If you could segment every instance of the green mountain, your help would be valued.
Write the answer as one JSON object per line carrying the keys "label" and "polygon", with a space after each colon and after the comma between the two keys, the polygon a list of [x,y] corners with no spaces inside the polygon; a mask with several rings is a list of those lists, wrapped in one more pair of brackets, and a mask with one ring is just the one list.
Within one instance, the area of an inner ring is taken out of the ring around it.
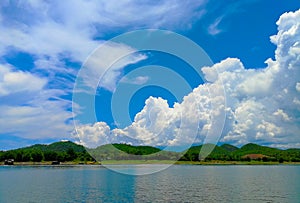
{"label": "green mountain", "polygon": [[[239,148],[228,144],[224,144],[220,146],[216,146],[209,155],[205,157],[205,160],[213,160],[236,161],[248,161],[254,158],[251,157],[258,157],[257,160],[268,161],[287,161],[300,162],[300,149],[291,149],[283,150],[275,148],[258,145],[259,144],[249,143]],[[196,147],[192,147],[186,151],[184,155],[180,160],[198,161],[202,158],[199,155],[200,151],[203,146],[198,146]]]}
{"label": "green mountain", "polygon": [[279,149],[263,146],[258,145],[256,144],[250,143],[241,147],[239,150],[235,151],[236,154],[243,156],[243,155],[252,154],[261,154],[269,156],[274,156],[283,152],[284,151]]}
{"label": "green mountain", "polygon": [[87,151],[84,149],[86,148],[81,145],[79,145],[70,141],[62,141],[58,142],[55,142],[51,144],[47,145],[43,144],[36,144],[28,147],[22,148],[20,149],[29,150],[36,150],[45,151],[62,152],[66,152],[71,149],[75,151],[76,152],[83,152]]}
{"label": "green mountain", "polygon": [[66,142],[56,142],[48,145],[42,144],[36,144],[29,147],[6,151],[0,151],[0,161],[4,161],[6,159],[15,159],[15,161],[23,162],[32,161],[36,162],[45,161],[52,161],[56,160],[61,162],[68,161],[76,161],[80,162],[84,161],[103,160],[133,160],[137,159],[150,160],[171,160],[192,161],[209,161],[213,160],[236,161],[249,161],[252,159],[256,159],[259,161],[277,161],[281,162],[285,161],[300,162],[300,149],[289,149],[285,150],[263,146],[257,144],[251,143],[245,145],[240,148],[229,144],[224,144],[220,146],[212,144],[206,144],[197,146],[193,146],[182,152],[165,151],[151,146],[134,146],[126,144],[109,144],[100,146],[94,149],[87,149],[82,146],[72,142],[68,141]]}
{"label": "green mountain", "polygon": [[131,160],[136,159],[167,160],[178,160],[180,154],[175,152],[165,151],[159,149],[151,146],[134,146],[126,144],[108,144],[106,145],[100,146],[95,149],[88,149],[88,152],[97,160]]}
{"label": "green mountain", "polygon": [[226,150],[227,151],[232,152],[238,150],[239,148],[235,146],[228,144],[224,144],[220,146],[222,148]]}
{"label": "green mountain", "polygon": [[159,152],[161,151],[160,149],[150,146],[134,146],[126,144],[113,144],[114,147],[124,152],[129,154],[142,155],[147,155]]}
{"label": "green mountain", "polygon": [[48,161],[53,161],[55,160],[63,162],[66,161],[75,161],[73,160],[82,161],[90,161],[94,159],[90,156],[82,145],[79,145],[69,141],[65,142],[56,142],[48,145],[42,144],[36,144],[31,146],[8,151],[0,153],[0,161],[7,159],[13,159],[18,162],[26,162],[31,161],[35,162]]}
{"label": "green mountain", "polygon": [[205,144],[203,145],[190,147],[189,149],[184,152],[184,156],[179,160],[190,161],[197,161],[203,158],[201,158],[202,153],[205,158],[208,152],[209,154],[207,157],[207,159],[211,159],[222,160],[227,158],[225,157],[229,157],[230,153],[230,151],[222,147],[216,145],[210,144]]}

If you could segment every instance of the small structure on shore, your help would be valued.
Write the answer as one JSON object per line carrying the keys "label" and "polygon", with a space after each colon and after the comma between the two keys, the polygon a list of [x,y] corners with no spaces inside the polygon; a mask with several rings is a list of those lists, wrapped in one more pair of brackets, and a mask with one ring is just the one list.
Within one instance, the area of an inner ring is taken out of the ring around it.
{"label": "small structure on shore", "polygon": [[59,165],[61,163],[58,161],[52,161],[52,163],[50,164],[55,165]]}
{"label": "small structure on shore", "polygon": [[14,159],[7,159],[4,161],[4,165],[14,165]]}

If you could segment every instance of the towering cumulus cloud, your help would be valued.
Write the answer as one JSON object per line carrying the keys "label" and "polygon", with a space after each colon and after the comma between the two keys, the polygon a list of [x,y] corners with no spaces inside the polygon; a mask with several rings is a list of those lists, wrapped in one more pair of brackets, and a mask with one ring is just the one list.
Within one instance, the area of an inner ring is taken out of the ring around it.
{"label": "towering cumulus cloud", "polygon": [[[255,142],[278,147],[300,147],[300,39],[300,10],[283,14],[277,22],[278,28],[278,34],[271,37],[271,41],[277,46],[274,59],[270,59],[266,61],[267,66],[262,69],[246,69],[240,60],[235,58],[228,58],[210,67],[203,67],[202,70],[207,81],[208,82],[194,89],[189,95],[185,96],[182,103],[177,103],[171,109],[165,100],[151,97],[146,100],[144,108],[136,115],[133,124],[123,129],[111,129],[103,122],[87,126],[78,127],[78,134],[82,143],[88,146],[91,140],[95,141],[92,146],[113,142],[129,142],[133,144],[165,145],[183,145],[192,141],[201,142],[213,135],[214,129],[222,128],[219,141],[240,145],[250,142]],[[216,126],[212,121],[213,116],[217,121],[222,112],[226,112],[224,126]],[[197,127],[196,136],[192,131]],[[222,93],[225,89],[225,99]],[[90,136],[102,138],[103,139],[94,138]]]}

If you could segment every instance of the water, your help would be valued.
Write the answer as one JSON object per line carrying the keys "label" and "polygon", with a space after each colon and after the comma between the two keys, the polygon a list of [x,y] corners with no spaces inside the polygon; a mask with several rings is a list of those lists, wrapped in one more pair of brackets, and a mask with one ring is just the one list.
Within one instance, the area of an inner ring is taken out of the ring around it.
{"label": "water", "polygon": [[[0,202],[77,202],[300,202],[300,166],[279,165],[273,166],[206,166],[184,165],[175,165],[164,171],[150,175],[138,176],[132,176],[120,174],[99,166],[77,166],[73,167],[49,166],[40,167],[4,166],[0,166]],[[142,167],[152,167],[146,166],[117,166],[124,167],[134,170],[138,170]]]}

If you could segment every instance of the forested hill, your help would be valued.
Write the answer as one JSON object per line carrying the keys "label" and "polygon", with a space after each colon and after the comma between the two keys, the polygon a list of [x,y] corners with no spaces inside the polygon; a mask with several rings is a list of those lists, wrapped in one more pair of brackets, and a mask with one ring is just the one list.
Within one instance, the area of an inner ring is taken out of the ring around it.
{"label": "forested hill", "polygon": [[43,144],[39,144],[33,145],[29,147],[22,148],[20,149],[29,150],[34,150],[47,151],[62,152],[66,152],[70,149],[72,149],[76,152],[84,152],[86,151],[84,147],[81,145],[79,145],[70,141],[60,141],[62,142],[57,142],[47,145]]}
{"label": "forested hill", "polygon": [[[240,148],[228,144],[224,144],[220,146],[214,146],[213,150],[205,159],[206,161],[213,160],[236,161],[248,161],[252,160],[265,161],[265,162],[270,161],[277,161],[281,162],[285,161],[300,162],[300,149],[287,149],[285,150],[274,148],[263,146],[256,144],[250,143],[245,145]],[[199,146],[195,146],[188,149],[180,160],[199,161],[199,155],[201,150],[203,146],[201,145]],[[206,145],[211,145],[210,143]]]}
{"label": "forested hill", "polygon": [[72,161],[76,160],[81,161],[92,161],[93,159],[87,152],[85,148],[81,145],[79,145],[70,141],[62,142],[56,142],[48,145],[42,144],[36,144],[31,146],[3,152],[4,151],[0,152],[0,161],[7,159],[13,159],[18,162],[26,162],[31,161],[35,162],[48,161],[54,161],[54,160],[62,162],[67,161]]}
{"label": "forested hill", "polygon": [[4,161],[6,159],[13,159],[18,162],[26,162],[31,161],[35,162],[48,161],[52,161],[56,160],[61,162],[68,161],[76,161],[80,162],[85,161],[93,161],[95,157],[98,160],[107,160],[142,159],[165,160],[197,161],[207,161],[215,160],[230,161],[247,161],[254,160],[266,162],[271,161],[276,161],[281,162],[285,161],[300,162],[300,149],[289,149],[285,150],[263,146],[251,143],[245,145],[240,148],[229,144],[224,144],[220,146],[216,146],[212,144],[206,144],[206,147],[213,149],[211,153],[204,159],[200,160],[199,155],[203,146],[193,146],[183,152],[173,152],[161,150],[157,148],[149,146],[134,146],[126,144],[111,144],[100,146],[95,149],[90,149],[86,150],[83,146],[69,141],[65,142],[56,142],[48,145],[38,144],[18,149],[6,151],[0,151],[0,161]]}

